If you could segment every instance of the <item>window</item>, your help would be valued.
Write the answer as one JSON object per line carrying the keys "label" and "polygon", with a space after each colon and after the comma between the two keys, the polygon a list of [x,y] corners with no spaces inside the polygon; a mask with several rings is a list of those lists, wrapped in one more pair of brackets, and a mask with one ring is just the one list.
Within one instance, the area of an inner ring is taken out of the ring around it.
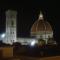
{"label": "window", "polygon": [[11,34],[14,34],[14,32],[11,32]]}
{"label": "window", "polygon": [[14,32],[13,33],[14,35]]}
{"label": "window", "polygon": [[14,43],[14,40],[13,41]]}
{"label": "window", "polygon": [[13,20],[12,20],[11,24],[13,27],[14,23]]}
{"label": "window", "polygon": [[12,32],[11,33],[12,35]]}

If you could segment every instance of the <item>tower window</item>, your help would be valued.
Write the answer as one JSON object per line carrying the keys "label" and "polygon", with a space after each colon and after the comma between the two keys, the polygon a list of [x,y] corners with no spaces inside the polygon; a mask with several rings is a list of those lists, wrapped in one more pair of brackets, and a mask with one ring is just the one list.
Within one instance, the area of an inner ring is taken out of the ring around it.
{"label": "tower window", "polygon": [[14,34],[14,32],[11,32],[11,34]]}
{"label": "tower window", "polygon": [[12,43],[12,40],[11,41]]}
{"label": "tower window", "polygon": [[13,20],[11,23],[12,27],[14,24]]}
{"label": "tower window", "polygon": [[14,32],[13,33],[14,35]]}
{"label": "tower window", "polygon": [[11,42],[14,42],[14,40],[11,40]]}
{"label": "tower window", "polygon": [[14,43],[14,40],[13,41]]}

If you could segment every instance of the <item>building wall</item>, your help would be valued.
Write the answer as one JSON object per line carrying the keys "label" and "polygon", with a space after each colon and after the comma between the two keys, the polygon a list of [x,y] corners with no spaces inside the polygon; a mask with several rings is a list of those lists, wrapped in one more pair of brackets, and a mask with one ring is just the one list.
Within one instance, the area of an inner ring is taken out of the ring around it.
{"label": "building wall", "polygon": [[43,32],[36,32],[31,34],[31,36],[33,36],[38,39],[43,39],[44,41],[45,39],[46,45],[49,38],[53,38],[53,32],[45,32],[41,31]]}
{"label": "building wall", "polygon": [[34,42],[38,43],[38,40],[34,38],[17,38],[17,42],[19,42],[23,45],[27,45],[31,44],[32,41],[36,41]]}

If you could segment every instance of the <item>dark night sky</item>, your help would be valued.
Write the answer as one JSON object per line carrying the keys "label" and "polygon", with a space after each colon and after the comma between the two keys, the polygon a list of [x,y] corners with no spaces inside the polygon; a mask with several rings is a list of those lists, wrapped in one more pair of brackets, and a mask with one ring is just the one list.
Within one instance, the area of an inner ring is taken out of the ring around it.
{"label": "dark night sky", "polygon": [[15,2],[17,1],[13,2],[10,1],[5,3],[3,2],[4,3],[0,3],[0,9],[1,7],[0,12],[0,33],[3,33],[5,30],[5,12],[8,8],[9,9],[17,10],[18,14],[17,17],[18,15],[17,19],[18,25],[17,23],[18,30],[17,28],[18,32],[17,30],[18,36],[26,36],[24,37],[29,36],[31,27],[33,23],[37,20],[39,12],[40,12],[40,10],[43,12],[45,20],[47,20],[51,25],[53,29],[54,33],[54,37],[57,42],[60,42],[60,9],[59,5],[60,5],[56,0],[52,1],[50,0],[46,1],[48,0],[43,1],[45,0],[40,1],[42,0],[39,1],[39,0],[34,1],[36,0],[32,1],[34,0],[30,1],[25,1]]}

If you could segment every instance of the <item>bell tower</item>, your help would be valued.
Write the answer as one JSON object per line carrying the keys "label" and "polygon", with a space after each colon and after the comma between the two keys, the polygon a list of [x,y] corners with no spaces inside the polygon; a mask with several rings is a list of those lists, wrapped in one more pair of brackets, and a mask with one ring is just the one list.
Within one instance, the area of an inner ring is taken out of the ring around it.
{"label": "bell tower", "polygon": [[13,44],[11,43],[16,42],[16,34],[17,36],[16,31],[16,22],[17,16],[17,12],[13,10],[7,10],[6,13],[6,35],[4,43]]}

